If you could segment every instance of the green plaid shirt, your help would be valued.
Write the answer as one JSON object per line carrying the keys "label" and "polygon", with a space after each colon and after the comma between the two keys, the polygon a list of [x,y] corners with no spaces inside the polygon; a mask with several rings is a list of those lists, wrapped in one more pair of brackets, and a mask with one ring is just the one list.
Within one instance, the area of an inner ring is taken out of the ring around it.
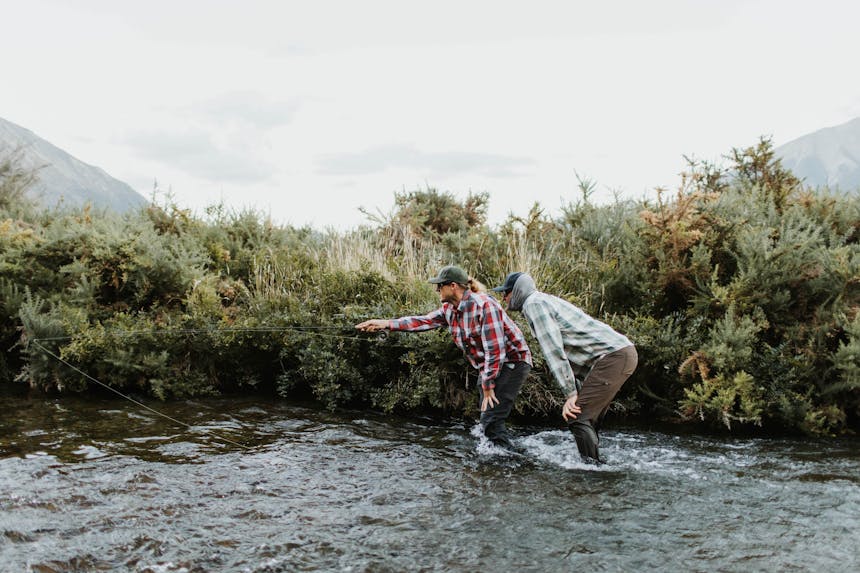
{"label": "green plaid shirt", "polygon": [[625,336],[615,331],[608,325],[590,316],[574,305],[558,297],[535,290],[523,303],[522,311],[539,343],[547,364],[557,382],[567,397],[577,394],[577,383],[574,368],[582,375],[586,374],[597,360],[610,353],[633,344]]}

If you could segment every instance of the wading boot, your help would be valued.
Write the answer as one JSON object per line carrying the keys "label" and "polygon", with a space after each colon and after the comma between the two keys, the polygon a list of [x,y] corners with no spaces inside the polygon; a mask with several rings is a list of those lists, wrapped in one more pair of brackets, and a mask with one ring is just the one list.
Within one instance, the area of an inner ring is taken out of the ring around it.
{"label": "wading boot", "polygon": [[569,428],[576,441],[579,452],[584,462],[599,465],[606,462],[600,457],[598,448],[599,440],[597,433],[590,420],[581,421],[575,420],[569,424]]}

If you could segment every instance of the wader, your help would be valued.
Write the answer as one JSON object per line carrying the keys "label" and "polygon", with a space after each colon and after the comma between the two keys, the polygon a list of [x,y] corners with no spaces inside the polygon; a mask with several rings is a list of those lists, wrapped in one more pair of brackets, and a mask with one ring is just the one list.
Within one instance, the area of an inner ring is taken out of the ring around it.
{"label": "wader", "polygon": [[[505,425],[505,421],[511,413],[515,399],[520,391],[522,385],[531,369],[531,365],[526,362],[511,362],[503,364],[501,371],[495,382],[494,392],[499,403],[481,413],[480,422],[486,437],[495,445],[508,449],[514,449],[510,434]],[[479,406],[483,398],[482,388],[478,384]]]}
{"label": "wader", "polygon": [[580,454],[586,462],[604,463],[599,454],[599,429],[613,399],[624,383],[634,371],[639,360],[634,345],[626,347],[605,355],[596,362],[584,380],[578,395],[577,404],[583,411],[569,424],[569,428],[575,439]]}

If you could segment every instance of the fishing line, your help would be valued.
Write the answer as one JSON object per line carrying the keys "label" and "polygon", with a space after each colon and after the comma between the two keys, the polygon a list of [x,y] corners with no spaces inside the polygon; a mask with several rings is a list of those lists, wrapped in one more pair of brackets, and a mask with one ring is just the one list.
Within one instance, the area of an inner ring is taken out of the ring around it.
{"label": "fishing line", "polygon": [[[315,335],[347,339],[366,340],[366,337],[338,334],[323,332],[337,329],[342,331],[344,327],[336,326],[287,326],[283,327],[229,327],[214,329],[176,329],[122,330],[106,331],[111,334],[128,335],[154,334],[165,333],[190,334],[232,332],[273,332],[296,331]],[[72,336],[33,338],[31,342],[43,352],[89,380],[148,411],[183,427],[193,430],[193,426],[170,416],[142,403],[88,374],[45,347],[41,342],[49,341],[72,340]],[[210,430],[202,429],[207,433],[224,442],[249,450],[250,447],[220,435]],[[378,339],[385,339],[387,335],[383,330]]]}
{"label": "fishing line", "polygon": [[[193,430],[193,426],[172,417],[146,405],[102,382],[73,365],[56,354],[50,351],[37,341],[31,341],[44,352],[89,380],[110,391],[135,404],[144,409],[175,423]],[[250,447],[229,439],[209,430],[202,430],[223,441],[238,446],[244,449],[250,449]]]}
{"label": "fishing line", "polygon": [[[326,336],[323,331],[342,330],[349,327],[339,326],[281,326],[279,327],[231,327],[209,328],[168,328],[162,329],[128,330],[115,329],[105,331],[106,334],[128,336],[169,333],[182,334],[216,334],[226,332],[264,332],[273,333],[290,331],[303,332]],[[70,340],[74,336],[68,336],[46,337],[33,339],[33,341],[51,341]],[[366,339],[362,337],[340,335],[344,338],[359,339]]]}
{"label": "fishing line", "polygon": [[[133,403],[144,409],[175,423],[193,430],[193,426],[172,417],[146,405],[128,396],[114,388],[102,382],[78,368],[46,348],[36,340],[31,341],[48,355],[52,357],[89,380]],[[250,447],[240,443],[236,442],[207,429],[203,429],[203,431],[223,441],[240,447],[244,449],[250,449]]]}

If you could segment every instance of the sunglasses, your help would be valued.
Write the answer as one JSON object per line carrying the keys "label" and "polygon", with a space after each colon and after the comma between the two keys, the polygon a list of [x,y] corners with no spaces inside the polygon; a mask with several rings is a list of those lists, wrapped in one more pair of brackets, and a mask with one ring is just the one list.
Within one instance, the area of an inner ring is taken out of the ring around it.
{"label": "sunglasses", "polygon": [[439,292],[440,292],[443,287],[450,284],[454,284],[450,282],[446,282],[448,283],[438,283],[436,286],[436,291]]}

